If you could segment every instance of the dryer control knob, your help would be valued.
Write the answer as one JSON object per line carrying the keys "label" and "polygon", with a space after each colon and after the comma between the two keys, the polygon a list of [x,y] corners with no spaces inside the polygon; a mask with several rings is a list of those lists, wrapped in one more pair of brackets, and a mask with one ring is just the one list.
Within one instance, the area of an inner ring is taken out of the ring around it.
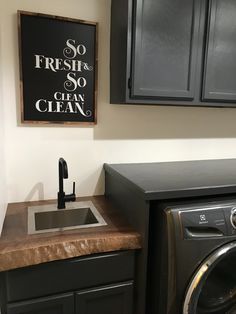
{"label": "dryer control knob", "polygon": [[231,222],[231,224],[235,230],[236,228],[236,208],[232,208],[231,213],[230,220]]}

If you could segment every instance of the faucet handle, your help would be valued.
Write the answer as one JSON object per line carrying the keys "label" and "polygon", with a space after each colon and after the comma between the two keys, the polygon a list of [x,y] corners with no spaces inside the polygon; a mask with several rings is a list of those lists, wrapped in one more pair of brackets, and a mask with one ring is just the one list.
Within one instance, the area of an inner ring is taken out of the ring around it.
{"label": "faucet handle", "polygon": [[75,189],[75,182],[73,182],[73,192],[70,194],[64,195],[64,198],[65,202],[72,202],[76,200]]}
{"label": "faucet handle", "polygon": [[75,182],[73,182],[73,192],[71,193],[75,194]]}

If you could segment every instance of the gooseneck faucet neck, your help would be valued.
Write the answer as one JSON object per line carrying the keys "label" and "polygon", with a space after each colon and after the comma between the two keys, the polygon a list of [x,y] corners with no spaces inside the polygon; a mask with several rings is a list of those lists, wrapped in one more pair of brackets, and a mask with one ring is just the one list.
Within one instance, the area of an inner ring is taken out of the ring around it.
{"label": "gooseneck faucet neck", "polygon": [[65,207],[65,202],[74,201],[75,201],[76,198],[75,193],[75,183],[73,183],[73,193],[71,194],[66,195],[64,191],[63,180],[68,178],[68,170],[66,161],[62,158],[60,158],[59,161],[58,165],[59,175],[59,185],[58,200],[58,204],[57,208],[60,209],[64,209]]}
{"label": "gooseneck faucet neck", "polygon": [[58,165],[59,167],[59,193],[61,192],[62,194],[64,188],[63,187],[63,179],[69,178],[68,177],[68,170],[66,161],[62,158],[60,158],[59,161]]}

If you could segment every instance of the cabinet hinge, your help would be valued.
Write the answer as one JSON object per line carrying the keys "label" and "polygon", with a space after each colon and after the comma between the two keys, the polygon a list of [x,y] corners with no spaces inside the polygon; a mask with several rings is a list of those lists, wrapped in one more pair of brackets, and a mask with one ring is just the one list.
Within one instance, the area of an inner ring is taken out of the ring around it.
{"label": "cabinet hinge", "polygon": [[131,89],[132,87],[132,82],[130,77],[128,80],[128,88]]}

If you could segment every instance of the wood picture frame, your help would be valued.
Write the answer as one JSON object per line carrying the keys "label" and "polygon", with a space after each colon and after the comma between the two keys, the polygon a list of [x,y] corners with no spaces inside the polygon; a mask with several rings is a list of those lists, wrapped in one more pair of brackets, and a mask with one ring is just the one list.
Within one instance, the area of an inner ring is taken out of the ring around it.
{"label": "wood picture frame", "polygon": [[98,23],[69,18],[24,11],[18,11],[19,50],[20,66],[21,119],[21,122],[24,123],[93,125],[97,123],[97,45],[97,33]]}

